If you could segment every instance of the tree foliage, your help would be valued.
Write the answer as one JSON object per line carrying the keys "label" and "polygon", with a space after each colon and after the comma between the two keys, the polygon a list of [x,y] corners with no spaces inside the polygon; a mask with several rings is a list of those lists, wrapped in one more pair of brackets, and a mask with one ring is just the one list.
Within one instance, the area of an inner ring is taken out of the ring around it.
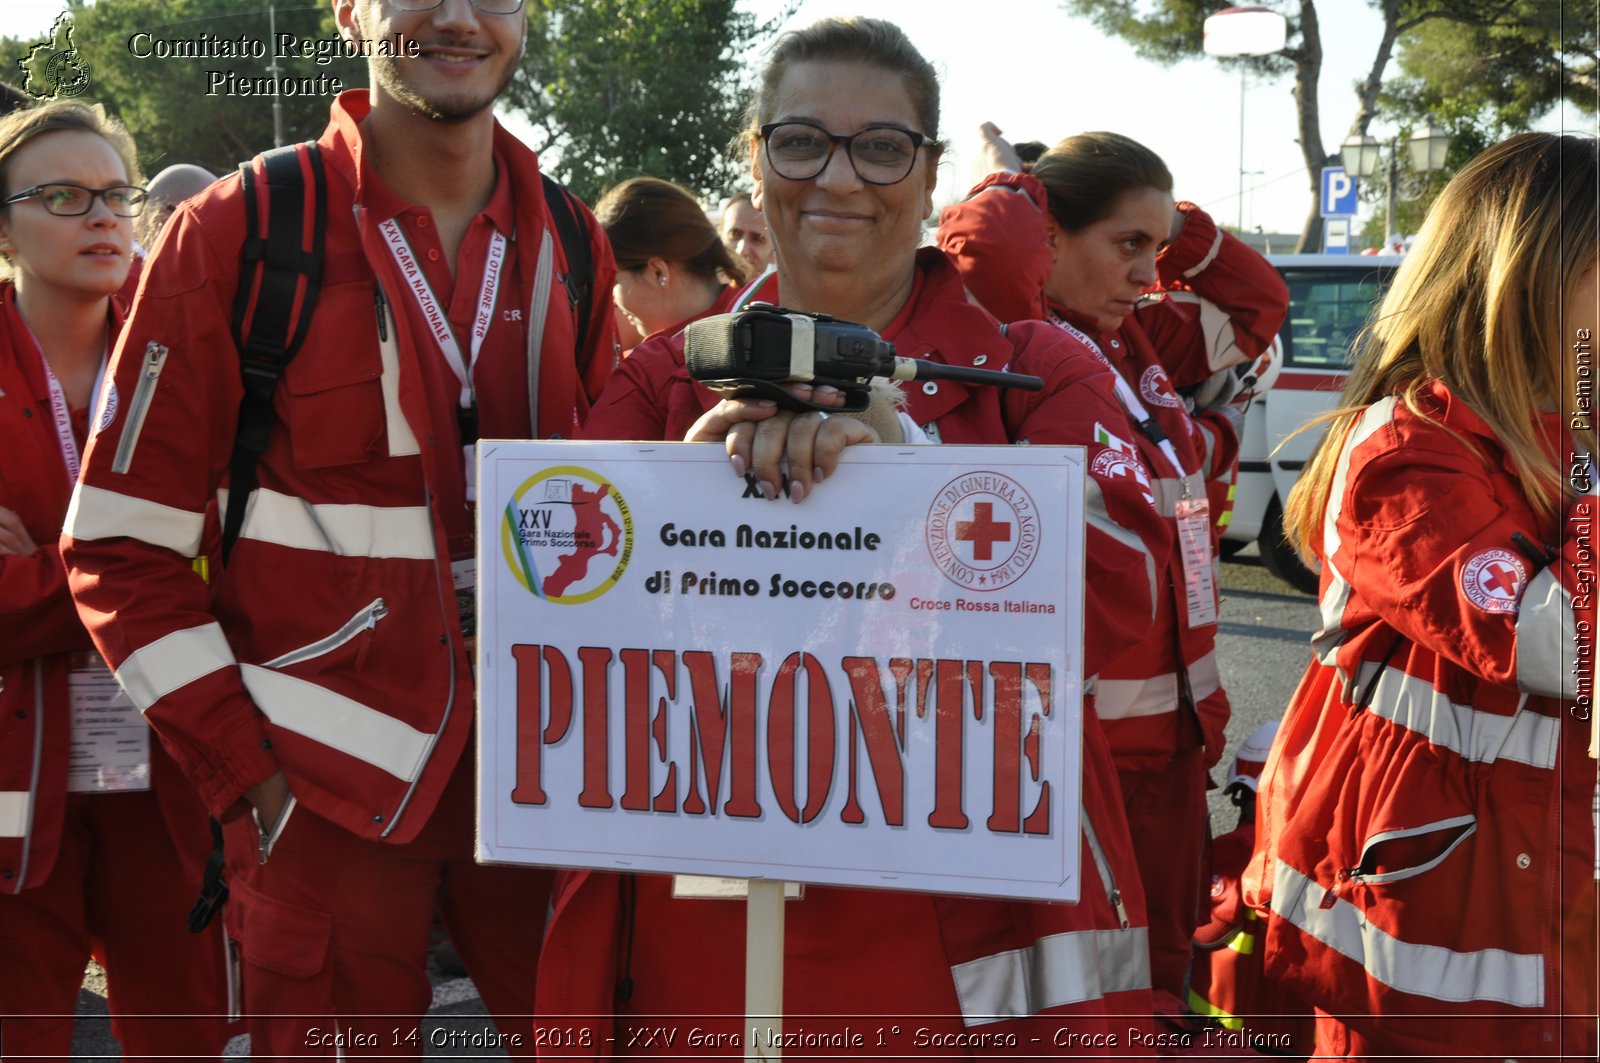
{"label": "tree foliage", "polygon": [[[1449,164],[1456,165],[1503,130],[1526,127],[1566,99],[1595,96],[1595,31],[1592,0],[1367,0],[1382,19],[1383,31],[1365,77],[1357,84],[1349,135],[1364,135],[1380,110],[1406,133],[1424,114],[1433,113],[1455,136]],[[1322,46],[1317,0],[1277,0],[1271,5],[1287,17],[1288,44],[1279,55],[1241,61],[1262,72],[1294,70],[1298,139],[1306,165],[1310,206],[1298,250],[1320,247],[1321,229],[1318,201],[1322,168],[1338,163],[1337,145],[1329,152],[1320,133]],[[1169,63],[1202,56],[1204,18],[1233,4],[1227,0],[1064,0],[1065,8],[1129,43],[1141,57]],[[1386,92],[1385,78],[1398,51],[1402,74]]]}
{"label": "tree foliage", "polygon": [[553,174],[590,202],[607,186],[632,176],[649,175],[671,179],[704,194],[725,189],[744,169],[743,159],[733,159],[726,148],[739,127],[751,83],[742,62],[779,20],[764,24],[737,9],[734,0],[529,0],[530,31],[528,54],[508,94],[507,103],[525,115],[543,139],[534,145]]}
{"label": "tree foliage", "polygon": [[[528,50],[502,103],[530,119],[545,166],[591,202],[603,188],[629,176],[649,174],[673,179],[703,193],[720,192],[745,171],[744,160],[731,158],[726,147],[740,125],[751,78],[744,61],[789,12],[763,23],[737,9],[735,0],[527,0]],[[66,0],[75,46],[90,69],[89,89],[79,98],[101,100],[129,126],[151,173],[172,162],[193,162],[219,173],[274,143],[271,99],[263,95],[208,94],[208,71],[232,72],[239,82],[269,76],[274,43],[268,32],[268,0]],[[327,0],[278,0],[276,31],[332,43],[336,32]],[[330,91],[280,96],[285,143],[316,136],[326,124]],[[365,62],[340,55],[322,63],[296,55],[279,57],[280,78],[337,77],[345,88],[366,84]],[[1,78],[21,83],[34,42],[0,38]],[[215,56],[216,49],[241,42],[261,45],[266,58]],[[139,56],[155,40],[189,47],[187,57]],[[213,57],[194,57],[196,43]]]}
{"label": "tree foliage", "polygon": [[1586,113],[1595,113],[1597,25],[1593,0],[1509,0],[1501,12],[1481,21],[1431,20],[1402,37],[1399,58],[1400,76],[1384,87],[1380,102],[1386,112],[1414,118],[1432,114],[1447,126],[1478,127],[1496,138],[1527,128],[1545,115],[1556,101],[1567,101]]}
{"label": "tree foliage", "polygon": [[[89,70],[87,89],[77,98],[102,102],[128,125],[140,150],[141,163],[149,174],[176,162],[194,163],[221,174],[256,152],[274,146],[273,99],[263,95],[243,95],[242,83],[269,77],[276,43],[270,35],[267,0],[67,0],[73,43]],[[336,37],[329,5],[311,0],[285,0],[276,5],[276,30],[304,40]],[[279,96],[285,143],[316,136],[326,124],[329,98],[327,87],[320,93]],[[339,78],[345,88],[365,84],[365,63],[340,56],[325,65],[293,53],[278,59],[279,79]],[[6,80],[21,81],[35,41],[0,40]],[[232,54],[241,51],[262,51],[265,57]],[[213,74],[233,75],[231,81],[214,81]]]}

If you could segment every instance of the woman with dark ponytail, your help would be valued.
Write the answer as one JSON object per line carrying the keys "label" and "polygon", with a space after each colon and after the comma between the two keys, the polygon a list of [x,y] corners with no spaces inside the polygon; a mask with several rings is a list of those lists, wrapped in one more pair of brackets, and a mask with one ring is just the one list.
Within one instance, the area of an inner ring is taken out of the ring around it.
{"label": "woman with dark ponytail", "polygon": [[749,269],[727,249],[699,203],[689,191],[667,180],[640,176],[623,182],[603,195],[594,211],[611,242],[618,266],[614,303],[642,337],[674,333],[693,320],[728,309]]}

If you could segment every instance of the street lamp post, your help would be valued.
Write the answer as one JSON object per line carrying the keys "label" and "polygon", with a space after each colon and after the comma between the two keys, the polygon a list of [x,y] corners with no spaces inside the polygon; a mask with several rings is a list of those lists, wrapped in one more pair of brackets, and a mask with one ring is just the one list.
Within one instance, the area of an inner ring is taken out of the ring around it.
{"label": "street lamp post", "polygon": [[[272,99],[272,110],[274,134],[274,147],[284,146],[283,116],[280,90],[282,84],[279,78],[278,51],[274,42],[270,70],[276,87]],[[275,3],[269,5],[269,38],[276,43],[277,37],[275,18]]]}
{"label": "street lamp post", "polygon": [[[1408,141],[1412,171],[1422,174],[1436,172],[1444,167],[1451,140],[1448,130],[1436,125],[1431,115],[1426,118],[1422,127],[1414,131]],[[1351,134],[1341,148],[1341,157],[1346,169],[1364,180],[1376,173],[1383,152],[1381,142],[1367,134]],[[1396,207],[1400,162],[1400,142],[1398,134],[1390,144],[1387,161],[1385,197],[1385,241],[1396,232]]]}
{"label": "street lamp post", "polygon": [[[1263,7],[1228,7],[1211,15],[1204,22],[1203,50],[1208,54],[1220,57],[1245,57],[1270,55],[1282,50],[1286,42],[1286,21],[1283,15]],[[1240,65],[1240,87],[1238,229],[1242,234],[1243,226],[1245,167],[1245,98],[1246,68]]]}

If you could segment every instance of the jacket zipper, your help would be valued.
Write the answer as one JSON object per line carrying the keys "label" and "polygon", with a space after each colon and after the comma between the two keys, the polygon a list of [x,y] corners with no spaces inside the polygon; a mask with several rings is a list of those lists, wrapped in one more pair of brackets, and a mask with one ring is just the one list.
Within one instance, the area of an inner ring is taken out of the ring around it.
{"label": "jacket zipper", "polygon": [[33,686],[34,702],[32,766],[30,776],[27,819],[16,880],[12,893],[21,893],[27,880],[30,861],[41,773],[44,710],[44,685],[45,681],[44,658],[40,657],[33,660]]}
{"label": "jacket zipper", "polygon": [[[424,761],[430,759],[441,735],[447,727],[453,712],[455,687],[456,663],[453,643],[447,634],[442,636],[449,664],[448,677],[447,700],[437,729],[429,738],[423,756]],[[455,593],[453,583],[447,586],[435,553],[434,568],[440,608],[440,618],[447,632]],[[378,837],[386,837],[395,829],[417,788],[421,780],[421,771],[416,780],[412,782],[398,803],[386,826]],[[431,511],[432,501],[432,489],[425,484],[424,495],[426,505]]]}
{"label": "jacket zipper", "polygon": [[1103,887],[1109,900],[1117,915],[1121,929],[1130,929],[1131,922],[1120,891],[1117,887],[1110,866],[1091,823],[1086,807],[1080,806],[1082,830],[1101,878]]}
{"label": "jacket zipper", "polygon": [[375,629],[377,623],[388,615],[388,607],[381,596],[359,611],[338,630],[322,639],[291,651],[265,663],[264,668],[282,668],[329,653],[348,642],[363,631]]}
{"label": "jacket zipper", "polygon": [[263,866],[268,862],[271,852],[281,837],[288,822],[298,803],[296,797],[291,793],[286,799],[275,822],[270,825],[263,823],[258,813],[252,811],[258,830],[258,863]]}
{"label": "jacket zipper", "polygon": [[134,394],[131,399],[127,417],[127,421],[114,456],[111,471],[117,474],[127,474],[159,377],[165,366],[168,348],[152,340],[147,346]]}

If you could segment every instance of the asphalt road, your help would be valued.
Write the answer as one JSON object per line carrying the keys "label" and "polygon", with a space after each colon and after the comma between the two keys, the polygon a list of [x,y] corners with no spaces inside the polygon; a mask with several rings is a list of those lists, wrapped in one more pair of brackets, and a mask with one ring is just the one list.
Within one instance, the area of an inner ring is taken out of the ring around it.
{"label": "asphalt road", "polygon": [[[1283,584],[1265,571],[1253,545],[1222,565],[1223,601],[1220,618],[1219,657],[1223,681],[1230,694],[1234,714],[1227,729],[1228,749],[1213,775],[1220,784],[1225,783],[1236,748],[1262,723],[1280,717],[1309,659],[1308,638],[1318,625],[1314,599]],[[435,1001],[423,1032],[429,1058],[505,1058],[501,1053],[467,1047],[493,1029],[469,980],[434,971]],[[74,1045],[74,1059],[120,1059],[118,1044],[110,1033],[102,973],[92,965],[78,1007],[79,1022]],[[1218,834],[1231,830],[1238,814],[1218,788],[1211,796],[1212,827]],[[228,1059],[248,1058],[248,1038],[239,1038],[230,1044]]]}

